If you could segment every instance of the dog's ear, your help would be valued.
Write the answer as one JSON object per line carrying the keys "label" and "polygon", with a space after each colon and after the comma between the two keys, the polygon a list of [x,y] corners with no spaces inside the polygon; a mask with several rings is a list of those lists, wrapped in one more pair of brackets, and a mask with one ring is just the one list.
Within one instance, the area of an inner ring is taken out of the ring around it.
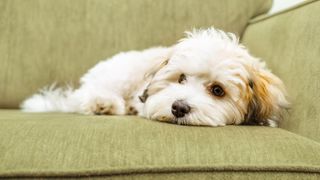
{"label": "dog's ear", "polygon": [[146,78],[144,79],[151,78],[161,69],[168,64],[169,60],[169,57],[165,57],[161,59],[160,59],[158,64],[157,64],[153,67],[148,70],[150,71],[147,71],[144,77]]}
{"label": "dog's ear", "polygon": [[[164,61],[150,69],[145,75],[145,79],[151,79],[150,81],[152,81],[152,79],[155,75],[158,71],[168,64],[169,59],[165,59]],[[148,90],[149,85],[150,87],[150,82],[144,91],[143,91],[142,95],[139,96],[139,100],[143,103],[145,103],[147,99],[149,97]]]}
{"label": "dog's ear", "polygon": [[277,126],[278,122],[282,119],[283,112],[289,108],[289,104],[286,98],[286,92],[282,81],[276,76],[270,72],[264,69],[259,69],[261,70],[256,70],[252,71],[251,78],[248,82],[247,87],[248,91],[248,95],[247,99],[249,100],[247,112],[245,118],[244,124],[253,125],[260,125]]}
{"label": "dog's ear", "polygon": [[167,50],[162,53],[156,58],[152,60],[154,63],[154,65],[146,72],[144,76],[145,80],[149,79],[154,77],[157,72],[167,65],[173,53],[175,46],[170,46],[172,47],[168,47]]}
{"label": "dog's ear", "polygon": [[157,63],[154,66],[148,70],[144,76],[144,77],[146,81],[150,81],[148,85],[144,91],[143,91],[142,95],[139,96],[139,100],[143,103],[145,103],[148,97],[149,97],[149,93],[148,89],[152,81],[154,76],[162,69],[167,65],[170,59],[171,53],[172,55],[172,49],[174,48],[170,48],[170,49],[169,53],[162,57],[155,61],[159,62]]}

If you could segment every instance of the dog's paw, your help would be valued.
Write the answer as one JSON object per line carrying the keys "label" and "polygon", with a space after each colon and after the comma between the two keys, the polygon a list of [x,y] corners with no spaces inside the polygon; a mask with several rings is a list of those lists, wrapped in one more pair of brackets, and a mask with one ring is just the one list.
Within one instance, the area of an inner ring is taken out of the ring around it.
{"label": "dog's paw", "polygon": [[91,112],[92,110],[93,114],[98,115],[111,115],[116,114],[115,108],[113,104],[109,102],[98,102],[91,107]]}
{"label": "dog's paw", "polygon": [[97,97],[92,99],[83,106],[85,114],[100,115],[121,115],[125,114],[125,110],[124,103],[120,100],[122,99],[111,98],[107,98]]}
{"label": "dog's paw", "polygon": [[138,115],[138,111],[135,107],[131,106],[128,106],[126,109],[126,114],[129,115]]}

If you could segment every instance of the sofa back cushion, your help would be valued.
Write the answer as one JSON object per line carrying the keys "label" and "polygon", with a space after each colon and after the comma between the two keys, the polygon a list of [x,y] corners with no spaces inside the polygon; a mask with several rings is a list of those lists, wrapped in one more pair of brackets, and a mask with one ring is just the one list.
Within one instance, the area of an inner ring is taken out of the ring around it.
{"label": "sofa back cushion", "polygon": [[274,73],[280,76],[285,81],[292,106],[287,117],[282,122],[281,127],[311,138],[320,142],[320,21],[319,17],[320,7],[320,1],[309,1],[304,4],[268,18],[259,19],[249,25],[244,34],[243,43],[248,46],[252,53],[265,60]]}
{"label": "sofa back cushion", "polygon": [[195,27],[203,27],[214,26],[240,35],[251,18],[267,11],[271,5],[271,0],[227,0],[223,1],[217,0],[133,0],[25,0],[1,0],[0,7],[0,108],[17,108],[22,100],[44,86],[55,82],[60,83],[77,83],[80,76],[89,68],[99,61],[120,51],[145,48],[157,45],[171,45],[181,38],[185,30],[189,30]]}

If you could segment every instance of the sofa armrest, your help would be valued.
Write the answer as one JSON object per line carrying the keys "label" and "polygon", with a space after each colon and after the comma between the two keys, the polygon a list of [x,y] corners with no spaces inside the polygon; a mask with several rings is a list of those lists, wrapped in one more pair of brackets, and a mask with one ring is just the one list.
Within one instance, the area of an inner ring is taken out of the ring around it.
{"label": "sofa armrest", "polygon": [[247,28],[241,40],[255,56],[260,57],[267,62],[267,65],[272,69],[274,73],[280,76],[283,80],[287,87],[289,98],[292,104],[292,108],[289,112],[289,114],[281,124],[281,127],[296,133],[306,136],[315,140],[320,141],[320,98],[319,94],[320,82],[320,1],[309,1],[279,13],[266,17],[261,17],[253,20]]}

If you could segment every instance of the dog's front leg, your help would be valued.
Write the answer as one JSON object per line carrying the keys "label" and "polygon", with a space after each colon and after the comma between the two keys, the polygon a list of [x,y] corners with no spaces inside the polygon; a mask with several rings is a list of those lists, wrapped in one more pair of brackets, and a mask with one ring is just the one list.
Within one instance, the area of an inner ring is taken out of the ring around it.
{"label": "dog's front leg", "polygon": [[83,114],[96,115],[125,115],[126,113],[125,101],[124,100],[121,96],[115,93],[111,92],[98,93],[94,91],[89,91],[88,89],[80,88],[80,89],[76,91],[73,97],[74,98],[76,98],[79,103],[79,105],[78,112]]}

